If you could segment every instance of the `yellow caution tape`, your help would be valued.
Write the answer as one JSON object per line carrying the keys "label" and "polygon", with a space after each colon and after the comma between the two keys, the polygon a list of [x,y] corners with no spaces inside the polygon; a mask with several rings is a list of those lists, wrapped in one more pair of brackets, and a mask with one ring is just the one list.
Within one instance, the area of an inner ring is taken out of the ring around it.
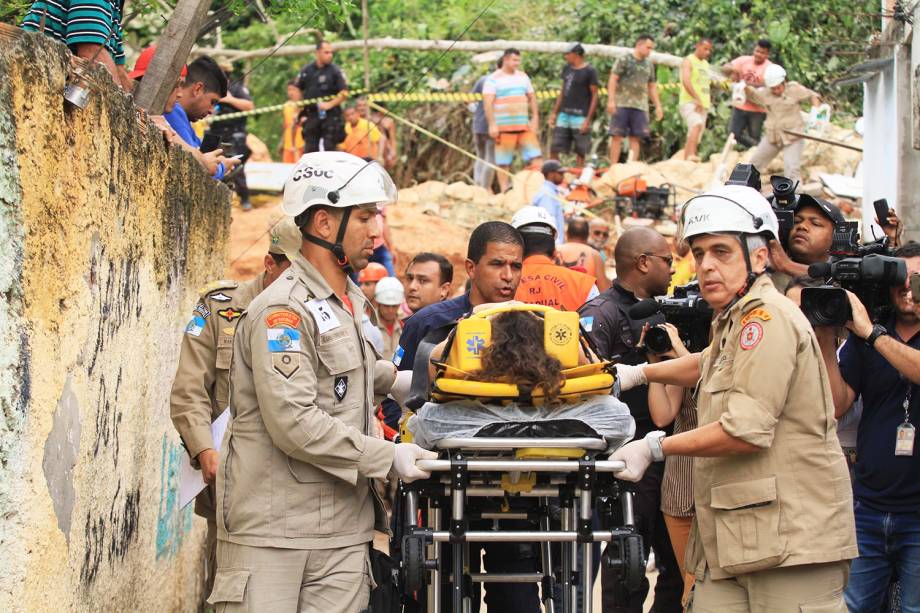
{"label": "yellow caution tape", "polygon": [[[474,103],[482,100],[482,94],[467,92],[379,92],[366,94],[366,90],[356,90],[349,92],[349,97],[361,96],[365,95],[371,102],[427,103],[431,102],[454,103]],[[332,95],[293,102],[289,101],[284,103],[257,108],[249,111],[244,111],[209,117],[202,121],[205,125],[236,119],[281,111],[286,107],[302,108],[316,103],[333,99],[336,95]],[[549,89],[535,92],[535,97],[539,100],[555,99],[560,93],[560,89]],[[679,82],[657,84],[660,90],[667,92],[676,89],[680,86]],[[602,96],[607,94],[607,88],[599,88],[598,93]],[[723,83],[723,87],[728,87]]]}

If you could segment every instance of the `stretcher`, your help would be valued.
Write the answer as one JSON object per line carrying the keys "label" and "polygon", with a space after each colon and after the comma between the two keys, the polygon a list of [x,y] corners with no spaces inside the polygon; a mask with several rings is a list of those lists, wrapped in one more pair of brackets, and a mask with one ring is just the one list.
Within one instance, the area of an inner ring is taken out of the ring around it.
{"label": "stretcher", "polygon": [[[418,603],[429,613],[471,611],[484,583],[538,583],[544,611],[568,613],[592,611],[594,543],[607,544],[601,559],[627,591],[637,590],[646,572],[642,540],[634,525],[632,495],[614,476],[626,466],[606,457],[633,435],[634,424],[626,412],[630,430],[617,440],[596,431],[589,423],[557,419],[557,425],[531,422],[483,427],[473,436],[439,438],[429,446],[440,454],[437,460],[419,460],[416,466],[431,473],[430,479],[399,484],[395,508],[393,548],[399,561],[399,582],[406,602]],[[464,355],[458,348],[482,346],[469,340],[489,337],[488,315],[515,307],[501,307],[461,321],[453,331],[441,361],[431,360],[438,368],[438,376],[427,386],[430,400],[438,404],[463,399],[491,403],[532,403],[538,407],[543,394],[540,389],[521,390],[510,384],[468,381],[461,378],[476,369],[473,352]],[[590,395],[608,395],[614,382],[613,370],[605,363],[578,366],[579,327],[577,313],[565,313],[542,307],[516,307],[545,317],[547,351],[553,350],[570,374],[562,391],[567,402],[575,403]],[[480,547],[489,543],[517,543],[539,549],[534,572],[478,572]],[[413,437],[405,423],[400,435],[406,440]]]}

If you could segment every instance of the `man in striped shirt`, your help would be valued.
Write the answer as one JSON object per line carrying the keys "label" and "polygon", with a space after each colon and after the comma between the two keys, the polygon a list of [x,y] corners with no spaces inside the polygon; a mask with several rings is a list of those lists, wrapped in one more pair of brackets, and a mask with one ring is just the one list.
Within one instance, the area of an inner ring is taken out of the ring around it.
{"label": "man in striped shirt", "polygon": [[[543,162],[537,134],[539,118],[538,109],[533,87],[527,74],[518,70],[521,60],[520,51],[511,47],[504,52],[501,68],[490,75],[486,80],[483,87],[483,105],[489,127],[489,136],[496,141],[495,160],[497,165],[504,169],[508,169],[512,163],[515,151],[519,150],[524,163],[538,166]],[[500,172],[498,176],[501,192],[507,191],[509,184],[508,175]]]}
{"label": "man in striped shirt", "polygon": [[[125,69],[125,56],[123,45],[121,20],[124,0],[35,0],[21,25],[26,31],[41,31],[66,44],[74,55],[103,64],[111,75],[115,83],[127,91],[131,90],[132,83]],[[100,51],[104,46],[106,53]]]}

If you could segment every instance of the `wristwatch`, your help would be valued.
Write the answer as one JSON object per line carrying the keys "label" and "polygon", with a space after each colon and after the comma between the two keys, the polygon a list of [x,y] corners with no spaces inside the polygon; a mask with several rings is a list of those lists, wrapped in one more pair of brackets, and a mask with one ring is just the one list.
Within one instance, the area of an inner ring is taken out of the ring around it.
{"label": "wristwatch", "polygon": [[875,343],[880,336],[888,334],[887,329],[883,326],[879,324],[874,324],[871,333],[866,337],[865,341],[871,348]]}
{"label": "wristwatch", "polygon": [[662,448],[662,442],[666,435],[664,431],[654,431],[649,433],[644,437],[650,448],[653,461],[658,462],[663,461],[665,457]]}

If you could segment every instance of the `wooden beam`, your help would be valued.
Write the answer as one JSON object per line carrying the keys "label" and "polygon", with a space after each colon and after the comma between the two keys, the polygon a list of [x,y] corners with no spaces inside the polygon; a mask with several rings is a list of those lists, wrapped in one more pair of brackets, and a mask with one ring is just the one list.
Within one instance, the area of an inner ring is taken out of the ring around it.
{"label": "wooden beam", "polygon": [[[480,53],[503,50],[512,47],[519,49],[523,52],[563,54],[572,42],[516,41],[501,40],[487,41],[462,41],[440,40],[400,39],[386,37],[367,40],[368,47],[375,49],[397,49],[421,51],[438,51],[449,50],[453,52]],[[193,54],[218,56],[232,61],[243,59],[264,57],[272,53],[273,48],[245,51],[240,50],[205,48],[197,48]],[[587,55],[599,57],[621,57],[633,53],[633,48],[598,44],[583,44]],[[316,51],[313,45],[292,45],[283,47],[275,52],[273,56],[310,56]],[[653,63],[679,68],[683,58],[666,53],[654,52],[650,55]],[[364,40],[349,40],[331,43],[334,50],[361,49],[364,45]]]}
{"label": "wooden beam", "polygon": [[211,0],[178,0],[164,32],[157,42],[157,50],[142,80],[135,93],[136,104],[151,114],[156,115],[162,114],[168,97],[174,88],[182,67],[186,62],[199,30],[210,7]]}
{"label": "wooden beam", "polygon": [[794,136],[838,147],[844,148],[862,153],[864,148],[835,140],[806,133],[793,130],[784,130],[785,133]]}

